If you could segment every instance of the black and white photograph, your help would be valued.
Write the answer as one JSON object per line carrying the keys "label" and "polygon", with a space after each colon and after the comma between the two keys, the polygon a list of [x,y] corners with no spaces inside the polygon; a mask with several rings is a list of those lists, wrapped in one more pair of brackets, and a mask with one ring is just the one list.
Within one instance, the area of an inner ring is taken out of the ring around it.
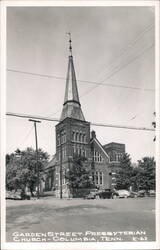
{"label": "black and white photograph", "polygon": [[3,53],[1,91],[2,95],[1,104],[2,129],[1,140],[2,152],[1,156],[2,184],[2,249],[144,249],[159,249],[160,245],[158,235],[159,221],[159,188],[158,184],[160,162],[159,147],[159,88],[157,82],[157,29],[157,6],[156,1],[140,1],[141,3],[125,1],[114,4],[85,1],[80,4],[80,1],[46,1],[21,1],[12,1],[2,1],[1,12],[5,28],[2,34],[4,38],[2,49]]}

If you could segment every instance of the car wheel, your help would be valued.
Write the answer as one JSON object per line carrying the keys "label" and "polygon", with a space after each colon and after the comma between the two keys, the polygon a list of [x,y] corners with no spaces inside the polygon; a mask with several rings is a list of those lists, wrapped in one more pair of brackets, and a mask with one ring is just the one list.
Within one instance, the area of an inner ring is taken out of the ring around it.
{"label": "car wheel", "polygon": [[117,199],[117,195],[115,194],[111,197],[113,197],[113,199]]}

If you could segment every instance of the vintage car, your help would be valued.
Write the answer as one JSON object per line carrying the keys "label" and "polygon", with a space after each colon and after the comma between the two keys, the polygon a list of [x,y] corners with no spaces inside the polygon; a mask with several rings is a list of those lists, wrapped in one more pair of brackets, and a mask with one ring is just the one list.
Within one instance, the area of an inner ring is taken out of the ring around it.
{"label": "vintage car", "polygon": [[118,193],[117,197],[120,198],[129,198],[131,194],[130,193],[128,190],[116,190],[117,195]]}
{"label": "vintage car", "polygon": [[6,199],[19,200],[30,200],[30,196],[26,194],[25,193],[25,192],[21,190],[16,190],[18,191],[6,191]]}
{"label": "vintage car", "polygon": [[90,193],[83,198],[88,199],[105,199],[116,198],[118,197],[118,193],[114,190],[110,189],[103,189],[97,190],[98,189],[90,191]]}
{"label": "vintage car", "polygon": [[150,197],[155,197],[156,195],[156,194],[155,190],[149,190],[149,192],[148,192]]}
{"label": "vintage car", "polygon": [[117,198],[118,196],[117,192],[115,190],[109,189],[103,189],[105,190],[101,190],[98,195],[99,195],[99,198],[104,199]]}
{"label": "vintage car", "polygon": [[98,193],[98,189],[93,189],[89,192],[90,193],[86,195],[85,194],[84,199],[93,199],[97,198]]}

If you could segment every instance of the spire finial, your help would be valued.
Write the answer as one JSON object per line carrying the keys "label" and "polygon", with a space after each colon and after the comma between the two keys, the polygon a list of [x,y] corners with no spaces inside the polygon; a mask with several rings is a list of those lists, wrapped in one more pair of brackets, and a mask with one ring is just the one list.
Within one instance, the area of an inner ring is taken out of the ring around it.
{"label": "spire finial", "polygon": [[65,34],[69,35],[69,46],[70,56],[72,56],[72,46],[71,33],[69,32]]}

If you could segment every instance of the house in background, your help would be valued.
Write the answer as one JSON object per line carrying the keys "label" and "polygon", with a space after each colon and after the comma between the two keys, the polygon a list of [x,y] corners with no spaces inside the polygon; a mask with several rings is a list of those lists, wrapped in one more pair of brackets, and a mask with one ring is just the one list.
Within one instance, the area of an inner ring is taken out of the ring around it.
{"label": "house in background", "polygon": [[45,186],[46,191],[54,190],[56,197],[60,197],[61,194],[64,197],[70,197],[70,192],[69,187],[65,177],[66,173],[74,163],[73,164],[73,159],[74,155],[84,156],[87,160],[87,163],[90,167],[91,175],[94,182],[97,187],[102,188],[110,188],[115,186],[115,178],[114,174],[116,171],[119,164],[121,158],[125,152],[125,145],[123,144],[113,142],[102,146],[96,137],[95,131],[90,132],[90,122],[86,121],[81,108],[78,91],[73,59],[72,51],[71,40],[70,41],[68,65],[68,69],[66,81],[66,85],[64,101],[60,121],[56,126],[56,153],[53,158],[46,167],[45,171],[46,175]]}

